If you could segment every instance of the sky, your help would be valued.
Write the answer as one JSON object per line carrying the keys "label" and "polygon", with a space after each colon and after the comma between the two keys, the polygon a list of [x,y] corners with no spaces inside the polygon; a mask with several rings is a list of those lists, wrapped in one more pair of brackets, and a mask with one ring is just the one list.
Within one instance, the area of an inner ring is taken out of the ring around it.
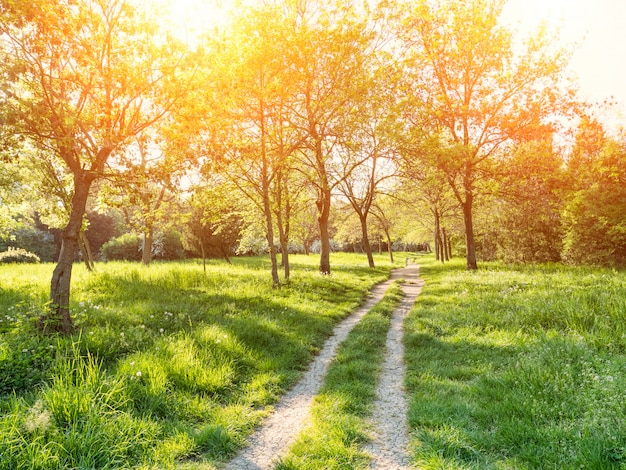
{"label": "sky", "polygon": [[577,44],[570,65],[571,71],[577,76],[582,97],[594,102],[600,102],[612,98],[617,102],[615,106],[605,110],[600,115],[601,119],[614,131],[626,126],[626,0],[509,0],[504,11],[504,17],[522,32],[527,32],[544,20],[551,26],[559,29],[563,42]]}

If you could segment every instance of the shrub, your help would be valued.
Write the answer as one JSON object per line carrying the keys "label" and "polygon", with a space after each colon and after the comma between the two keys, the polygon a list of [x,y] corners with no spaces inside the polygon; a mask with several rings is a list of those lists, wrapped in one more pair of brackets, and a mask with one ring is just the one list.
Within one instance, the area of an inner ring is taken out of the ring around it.
{"label": "shrub", "polygon": [[8,251],[2,252],[0,254],[0,264],[5,263],[39,263],[40,259],[37,255],[28,251],[24,249],[19,248],[15,249],[9,248]]}
{"label": "shrub", "polygon": [[182,243],[180,234],[175,231],[168,231],[170,232],[157,234],[154,241],[152,254],[155,259],[170,260],[179,260],[185,258],[185,251]]}
{"label": "shrub", "polygon": [[101,253],[103,260],[108,261],[118,260],[141,261],[141,250],[142,242],[141,237],[135,234],[125,234],[110,240],[103,245],[101,249]]}

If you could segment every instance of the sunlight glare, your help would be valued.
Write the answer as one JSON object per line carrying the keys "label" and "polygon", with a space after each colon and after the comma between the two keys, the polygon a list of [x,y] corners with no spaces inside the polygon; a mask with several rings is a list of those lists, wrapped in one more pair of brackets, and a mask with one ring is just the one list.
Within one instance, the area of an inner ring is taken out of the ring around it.
{"label": "sunlight glare", "polygon": [[175,34],[181,39],[187,42],[195,42],[199,37],[208,32],[217,28],[224,26],[227,22],[233,7],[233,0],[153,0],[154,8],[158,8],[159,14],[159,21],[169,30]]}
{"label": "sunlight glare", "polygon": [[570,70],[578,77],[583,97],[592,101],[601,102],[607,99],[615,99],[616,105],[608,113],[605,121],[616,128],[626,125],[626,87],[623,82],[626,75],[626,50],[623,46],[626,41],[626,0],[596,0],[592,2],[588,0],[510,0],[506,3],[503,13],[503,21],[523,35],[531,33],[543,20],[551,29],[557,29],[564,45],[574,44],[574,52],[570,64]]}

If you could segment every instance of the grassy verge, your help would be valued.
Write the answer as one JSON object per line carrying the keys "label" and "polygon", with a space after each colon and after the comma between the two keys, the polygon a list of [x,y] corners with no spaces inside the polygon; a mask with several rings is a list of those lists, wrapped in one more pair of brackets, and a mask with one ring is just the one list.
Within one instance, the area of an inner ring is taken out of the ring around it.
{"label": "grassy verge", "polygon": [[36,334],[31,323],[46,299],[52,265],[0,266],[0,469],[128,468],[167,469],[187,460],[192,468],[209,468],[232,455],[280,394],[294,382],[333,329],[333,325],[361,302],[368,288],[387,277],[391,266],[381,257],[376,260],[381,268],[370,270],[361,256],[337,255],[333,257],[333,276],[325,277],[317,274],[317,257],[293,256],[293,276],[290,286],[272,290],[266,259],[236,259],[232,267],[219,262],[211,263],[205,276],[199,263],[156,263],[148,268],[130,263],[99,264],[95,273],[87,273],[80,264],[75,266],[72,309],[78,329],[73,337],[43,337]]}
{"label": "grassy verge", "polygon": [[398,305],[402,297],[402,292],[398,284],[394,283],[379,303],[369,311],[339,347],[335,358],[329,367],[326,379],[312,406],[312,424],[304,430],[285,458],[276,466],[277,470],[357,469],[369,467],[369,456],[359,448],[367,439],[367,424],[365,418],[370,415],[372,404],[376,396],[376,384],[384,357],[386,338],[390,323],[390,315]]}
{"label": "grassy verge", "polygon": [[420,272],[427,283],[405,325],[408,370],[407,385],[410,395],[410,422],[416,467],[426,469],[626,469],[626,278],[626,273],[558,266],[510,267],[497,264],[483,264],[479,272],[466,272],[460,262],[444,266],[424,261]]}

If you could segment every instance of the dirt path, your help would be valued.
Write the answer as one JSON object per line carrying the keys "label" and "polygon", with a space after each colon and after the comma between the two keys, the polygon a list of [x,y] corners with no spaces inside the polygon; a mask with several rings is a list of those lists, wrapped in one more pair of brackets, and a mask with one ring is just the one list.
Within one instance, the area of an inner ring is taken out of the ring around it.
{"label": "dirt path", "polygon": [[408,406],[403,385],[406,369],[403,359],[404,355],[404,347],[402,342],[403,332],[402,326],[406,316],[413,306],[423,284],[419,277],[419,268],[415,265],[409,265],[404,271],[403,277],[406,281],[402,286],[405,296],[398,308],[394,311],[386,343],[386,353],[377,393],[372,420],[374,424],[374,437],[367,449],[373,458],[370,468],[375,468],[387,470],[402,470],[410,468],[410,460],[407,450],[409,442],[407,418]]}
{"label": "dirt path", "polygon": [[[328,367],[335,354],[337,347],[348,335],[353,328],[372,307],[381,300],[385,292],[394,280],[402,278],[408,279],[417,276],[417,266],[409,266],[405,268],[393,270],[389,280],[375,286],[365,304],[335,327],[333,334],[327,341],[322,349],[302,378],[279,402],[272,413],[252,435],[249,439],[249,445],[245,448],[233,459],[226,464],[225,468],[229,470],[265,470],[272,467],[272,463],[285,453],[303,428],[311,406],[313,398],[318,392],[323,382]],[[395,378],[402,383],[404,375]],[[402,306],[407,302],[403,301]]]}

